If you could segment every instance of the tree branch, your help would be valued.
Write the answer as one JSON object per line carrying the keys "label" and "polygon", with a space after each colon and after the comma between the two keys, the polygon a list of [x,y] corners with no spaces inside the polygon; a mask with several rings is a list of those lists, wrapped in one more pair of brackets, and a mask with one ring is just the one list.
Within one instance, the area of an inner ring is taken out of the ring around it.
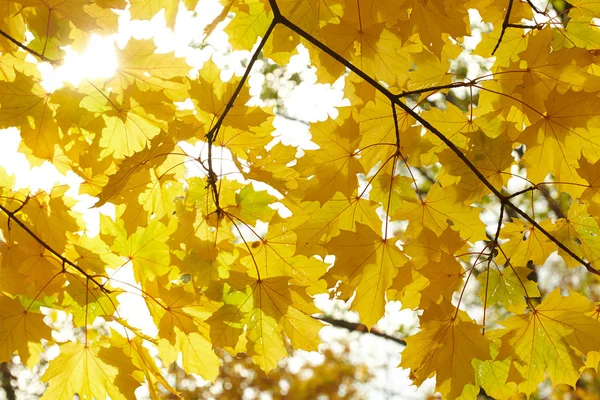
{"label": "tree branch", "polygon": [[218,178],[217,174],[214,172],[213,163],[212,150],[214,142],[223,123],[228,113],[232,108],[244,85],[248,77],[263,48],[273,31],[277,23],[278,22],[274,19],[267,29],[257,48],[253,54],[247,66],[245,71],[238,84],[234,92],[226,105],[224,110],[215,124],[205,136],[208,142],[208,183],[212,190],[217,214],[219,216],[222,211],[219,204],[219,193],[216,185]]}
{"label": "tree branch", "polygon": [[397,343],[403,346],[407,346],[405,340],[386,334],[374,328],[370,330],[363,324],[359,323],[355,323],[327,316],[313,316],[312,318],[325,322],[331,325],[336,327],[345,329],[352,332],[368,333]]}
{"label": "tree branch", "polygon": [[8,221],[14,220],[19,226],[29,234],[32,238],[49,251],[63,263],[63,271],[67,265],[75,269],[100,288],[100,290],[107,294],[111,293],[111,290],[107,289],[103,284],[99,282],[91,275],[86,272],[80,267],[59,253],[51,247],[42,239],[38,236],[26,225],[21,220],[16,217],[15,212],[9,210],[0,203],[0,210],[4,212],[8,217]]}
{"label": "tree branch", "polygon": [[[388,89],[339,54],[293,23],[284,16],[279,16],[280,23],[293,31],[340,63],[371,85],[378,91],[396,104],[405,112],[412,117],[424,127],[437,137],[449,148],[498,199],[501,203],[513,210],[517,214],[530,223],[550,240],[566,253],[585,267],[589,272],[600,276],[600,272],[557,239],[540,225],[539,223],[513,203],[497,189],[490,182],[452,141],[410,107],[404,103],[394,94]],[[505,21],[507,21],[512,7],[513,0],[510,0],[509,7]]]}
{"label": "tree branch", "polygon": [[60,64],[59,63],[59,61],[50,59],[42,54],[36,51],[21,43],[10,35],[1,29],[0,30],[0,35],[4,37],[14,44],[20,48],[42,60],[43,61],[48,62],[54,65]]}
{"label": "tree branch", "polygon": [[496,44],[491,54],[492,55],[494,55],[501,43],[506,30],[509,26],[509,22],[510,16],[512,9],[513,4],[513,0],[509,0],[509,1],[506,14],[505,13],[505,18],[503,22],[500,35]]}
{"label": "tree branch", "polygon": [[[491,54],[494,55],[501,43],[507,29],[510,28],[535,29],[540,30],[547,24],[541,23],[535,25],[531,25],[515,24],[509,22],[510,17],[514,0],[509,0],[506,14],[502,25],[502,29],[500,35],[496,44]],[[536,12],[540,14],[544,14],[529,0],[525,0],[532,8]]]}
{"label": "tree branch", "polygon": [[535,25],[531,25],[517,24],[510,23],[506,25],[508,26],[506,27],[517,28],[537,30],[541,30],[547,24],[545,23],[539,23]]}
{"label": "tree branch", "polygon": [[399,154],[401,145],[400,138],[400,133],[397,114],[396,107],[395,103],[392,101],[391,105],[393,118],[394,122],[395,132],[395,136],[397,152],[398,152]]}

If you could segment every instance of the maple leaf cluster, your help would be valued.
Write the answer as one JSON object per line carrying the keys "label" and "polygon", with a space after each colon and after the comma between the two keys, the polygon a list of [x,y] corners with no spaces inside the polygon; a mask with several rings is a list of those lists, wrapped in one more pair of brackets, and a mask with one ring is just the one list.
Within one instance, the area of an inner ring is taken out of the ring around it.
{"label": "maple leaf cluster", "polygon": [[[420,311],[420,332],[407,338],[401,364],[417,384],[434,375],[443,398],[475,398],[481,389],[495,398],[532,393],[543,380],[574,386],[584,367],[598,368],[600,347],[598,291],[540,292],[533,271],[556,252],[570,268],[584,267],[590,287],[598,283],[600,251],[600,70],[598,66],[600,1],[572,0],[563,11],[521,0],[221,0],[222,12],[206,29],[207,36],[232,15],[225,29],[233,49],[252,51],[244,74],[224,81],[216,64],[208,60],[195,77],[184,59],[158,52],[152,39],[130,39],[123,48],[114,48],[119,62],[114,76],[46,90],[36,62],[60,66],[65,46],[81,49],[93,34],[108,35],[118,31],[118,11],[127,9],[133,20],[150,19],[162,11],[168,26],[173,28],[179,7],[195,10],[198,1],[150,0],[13,0],[0,2],[0,128],[18,127],[21,137],[20,151],[34,167],[48,161],[62,173],[73,172],[83,180],[79,191],[116,206],[116,218],[100,215],[100,235],[90,237],[64,186],[35,194],[14,188],[15,178],[1,172],[0,361],[8,361],[15,351],[27,366],[36,365],[45,344],[54,343],[47,310],[67,311],[81,336],[59,344],[60,354],[50,362],[43,380],[49,383],[43,398],[133,399],[135,389],[145,382],[155,397],[157,383],[174,392],[147,348],[154,345],[164,366],[180,358],[184,371],[214,380],[220,363],[214,349],[247,354],[267,372],[292,349],[317,350],[320,327],[312,297],[321,294],[348,301],[368,328],[379,322],[388,301],[400,301],[403,307]],[[273,140],[274,109],[250,105],[248,76],[260,55],[285,66],[301,44],[307,47],[320,83],[331,83],[342,77],[349,106],[338,108],[339,116],[310,125],[312,147],[303,151]],[[488,28],[472,54],[494,59],[488,73],[471,80],[452,72],[451,64],[463,51],[464,38],[469,35],[471,10],[477,10]],[[119,315],[119,294],[137,294],[146,304],[159,333],[151,338]],[[471,94],[466,111],[447,101],[442,107],[425,107],[431,94],[446,96],[460,87]],[[464,310],[463,293],[476,281],[484,317],[474,321]],[[118,281],[114,272],[131,267],[137,284]],[[234,163],[239,179],[234,179],[221,168],[225,157]],[[203,143],[200,155],[187,154],[184,143]],[[188,165],[202,169],[203,177],[188,177]],[[496,216],[486,225],[481,216],[492,208]],[[538,210],[542,201],[554,214]],[[95,321],[111,322],[98,330]]]}

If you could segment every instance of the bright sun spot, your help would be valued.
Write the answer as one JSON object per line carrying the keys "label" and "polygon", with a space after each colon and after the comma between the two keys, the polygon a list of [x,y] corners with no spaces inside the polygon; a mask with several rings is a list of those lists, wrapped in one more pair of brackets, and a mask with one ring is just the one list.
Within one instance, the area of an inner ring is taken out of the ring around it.
{"label": "bright sun spot", "polygon": [[108,78],[114,75],[117,67],[117,60],[114,49],[114,37],[101,37],[93,34],[87,47],[83,53],[78,53],[69,47],[65,48],[66,55],[63,64],[54,69],[49,63],[39,63],[38,68],[42,74],[44,88],[48,91],[51,92],[62,87],[64,82],[70,83],[76,87],[85,79],[89,79]]}

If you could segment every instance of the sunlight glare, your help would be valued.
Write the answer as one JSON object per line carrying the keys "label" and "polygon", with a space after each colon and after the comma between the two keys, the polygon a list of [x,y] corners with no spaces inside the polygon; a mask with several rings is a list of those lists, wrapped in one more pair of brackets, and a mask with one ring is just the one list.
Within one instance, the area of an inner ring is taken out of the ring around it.
{"label": "sunlight glare", "polygon": [[65,49],[66,55],[63,64],[54,69],[49,63],[39,63],[38,68],[42,74],[44,88],[49,92],[55,91],[63,86],[63,82],[67,82],[76,87],[85,79],[109,78],[114,75],[117,67],[117,60],[114,48],[114,36],[103,37],[96,35],[92,35],[87,47],[83,53],[79,53],[75,51],[68,45]]}

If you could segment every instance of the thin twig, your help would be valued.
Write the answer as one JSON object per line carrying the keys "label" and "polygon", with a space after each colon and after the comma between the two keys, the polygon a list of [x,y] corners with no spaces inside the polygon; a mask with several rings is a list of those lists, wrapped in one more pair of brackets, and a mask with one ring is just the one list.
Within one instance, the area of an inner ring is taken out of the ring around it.
{"label": "thin twig", "polygon": [[380,331],[375,328],[368,329],[367,326],[361,323],[355,323],[327,316],[312,316],[312,318],[325,322],[333,326],[346,329],[346,330],[354,332],[366,333],[374,335],[388,340],[393,341],[401,345],[406,346],[406,342],[402,339],[386,334]]}
{"label": "thin twig", "polygon": [[505,18],[503,22],[500,35],[496,44],[491,54],[492,55],[494,55],[501,43],[506,30],[509,26],[509,22],[510,16],[512,9],[513,4],[513,0],[509,0],[509,2],[505,16]]}
{"label": "thin twig", "polygon": [[510,23],[506,25],[508,26],[506,27],[517,28],[526,29],[539,30],[543,29],[546,25],[546,23],[539,23],[535,25],[531,25],[517,24]]}

